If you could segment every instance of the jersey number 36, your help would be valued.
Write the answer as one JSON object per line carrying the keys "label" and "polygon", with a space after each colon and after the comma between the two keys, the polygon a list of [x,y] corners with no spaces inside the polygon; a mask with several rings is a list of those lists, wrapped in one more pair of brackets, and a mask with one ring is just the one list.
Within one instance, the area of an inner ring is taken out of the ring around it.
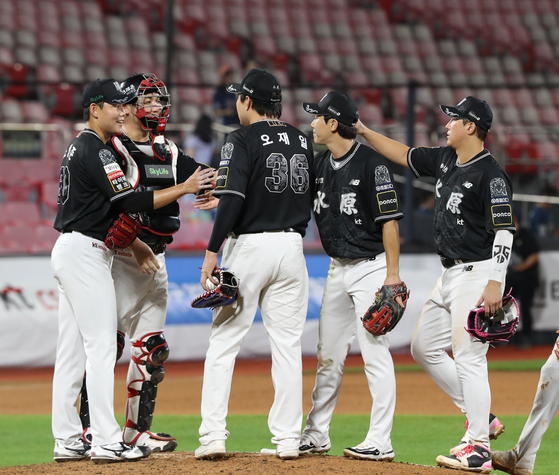
{"label": "jersey number 36", "polygon": [[294,154],[288,162],[285,156],[280,153],[272,153],[266,160],[266,167],[272,170],[272,177],[265,177],[265,186],[270,192],[277,193],[281,193],[288,187],[288,182],[295,193],[302,194],[308,190],[309,186],[309,175],[308,168],[309,168],[307,156],[303,154]]}

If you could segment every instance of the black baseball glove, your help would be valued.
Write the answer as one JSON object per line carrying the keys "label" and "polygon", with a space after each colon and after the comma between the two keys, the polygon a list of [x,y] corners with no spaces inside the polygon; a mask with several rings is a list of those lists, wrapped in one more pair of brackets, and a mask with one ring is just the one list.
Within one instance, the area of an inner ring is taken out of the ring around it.
{"label": "black baseball glove", "polygon": [[484,306],[474,308],[469,313],[465,330],[478,341],[484,343],[496,341],[506,341],[512,337],[516,332],[519,321],[519,310],[518,305],[514,297],[509,293],[502,299],[502,309],[494,316],[487,316]]}
{"label": "black baseball glove", "polygon": [[[395,327],[402,317],[409,297],[409,292],[404,282],[391,285],[384,285],[377,291],[373,305],[372,305],[361,319],[366,330],[376,336],[385,334],[389,332]],[[403,307],[396,300],[397,297],[401,297]]]}
{"label": "black baseball glove", "polygon": [[239,280],[232,272],[225,269],[218,269],[213,272],[213,276],[217,277],[219,281],[218,285],[214,290],[208,291],[198,296],[192,301],[191,306],[194,308],[212,308],[229,305],[235,302],[238,294]]}

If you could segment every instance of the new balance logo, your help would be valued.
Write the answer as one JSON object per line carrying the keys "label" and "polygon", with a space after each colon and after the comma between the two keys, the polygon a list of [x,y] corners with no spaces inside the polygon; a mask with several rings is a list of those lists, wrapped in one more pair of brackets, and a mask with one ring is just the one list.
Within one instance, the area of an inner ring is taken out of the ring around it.
{"label": "new balance logo", "polygon": [[473,270],[473,265],[467,265],[463,268],[462,272],[468,272]]}
{"label": "new balance logo", "polygon": [[350,185],[358,186],[360,182],[360,180],[358,179],[354,179],[350,181],[349,184]]}
{"label": "new balance logo", "polygon": [[468,189],[472,187],[473,185],[472,183],[468,182],[464,182],[463,185],[465,187]]}

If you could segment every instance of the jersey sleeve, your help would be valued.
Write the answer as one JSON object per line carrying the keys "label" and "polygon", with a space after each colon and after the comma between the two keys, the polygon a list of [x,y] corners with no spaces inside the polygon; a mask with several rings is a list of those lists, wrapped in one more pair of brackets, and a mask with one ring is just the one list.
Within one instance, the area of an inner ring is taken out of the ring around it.
{"label": "jersey sleeve", "polygon": [[432,148],[430,147],[418,147],[409,149],[407,158],[408,164],[410,168],[416,177],[435,177],[440,164],[443,158],[443,148],[439,147]]}
{"label": "jersey sleeve", "polygon": [[244,199],[249,179],[250,173],[249,152],[247,144],[242,135],[238,132],[234,132],[229,134],[227,142],[222,147],[216,187],[214,193],[217,196],[224,194],[234,194],[239,196]]}
{"label": "jersey sleeve", "polygon": [[102,147],[97,151],[91,151],[92,157],[87,156],[85,161],[86,167],[86,172],[91,180],[93,181],[105,196],[112,202],[134,192],[133,188],[126,178],[122,169],[118,163],[113,151],[106,147]]}
{"label": "jersey sleeve", "polygon": [[516,232],[513,215],[512,206],[512,187],[509,178],[500,167],[495,167],[488,170],[485,183],[482,189],[482,199],[485,206],[486,225],[486,229],[490,232],[494,233],[502,229],[511,231],[512,233]]}
{"label": "jersey sleeve", "polygon": [[201,167],[202,169],[209,168],[209,165],[204,164],[196,162],[193,158],[186,154],[181,148],[177,147],[178,149],[177,166],[177,183],[182,183],[186,180],[195,172],[198,167]]}
{"label": "jersey sleeve", "polygon": [[386,221],[403,218],[403,213],[401,209],[401,203],[395,187],[393,175],[388,166],[388,162],[383,158],[382,160],[375,160],[374,170],[368,175],[374,176],[373,189],[371,193],[372,199],[371,207],[373,214],[375,223],[379,224]]}

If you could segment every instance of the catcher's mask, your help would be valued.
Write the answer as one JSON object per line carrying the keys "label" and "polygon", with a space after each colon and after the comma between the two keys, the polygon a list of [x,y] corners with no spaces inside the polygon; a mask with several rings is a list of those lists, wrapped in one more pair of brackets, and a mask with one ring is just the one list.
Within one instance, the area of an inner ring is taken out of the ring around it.
{"label": "catcher's mask", "polygon": [[134,75],[128,78],[121,83],[121,88],[128,94],[134,94],[134,99],[129,102],[137,107],[135,114],[140,121],[143,129],[155,134],[161,134],[165,129],[167,122],[170,117],[171,99],[165,84],[154,74],[148,73]]}

